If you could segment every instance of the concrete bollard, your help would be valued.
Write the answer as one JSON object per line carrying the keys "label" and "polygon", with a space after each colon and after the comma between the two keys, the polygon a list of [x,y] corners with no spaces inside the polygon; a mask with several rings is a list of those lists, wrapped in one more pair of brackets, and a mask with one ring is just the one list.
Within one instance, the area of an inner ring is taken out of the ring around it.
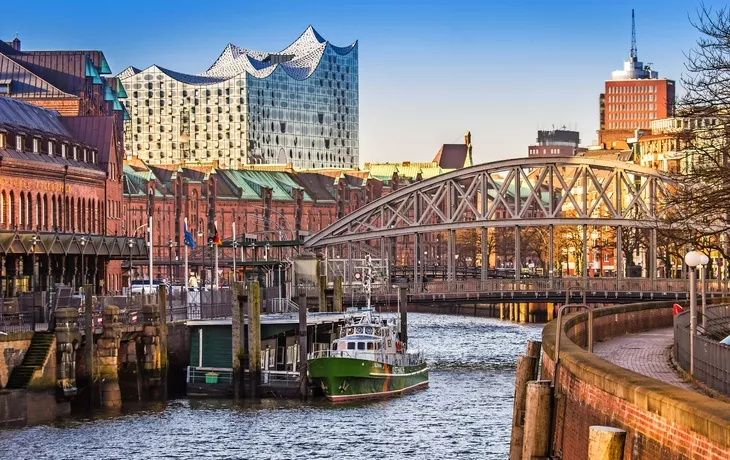
{"label": "concrete bollard", "polygon": [[589,431],[588,460],[622,460],[626,436],[626,431],[621,429],[605,426],[590,426]]}
{"label": "concrete bollard", "polygon": [[527,356],[518,356],[516,374],[512,426],[510,444],[510,449],[509,460],[520,460],[522,457],[522,451],[524,435],[524,430],[527,384],[532,379],[531,375],[535,366],[535,358]]}
{"label": "concrete bollard", "polygon": [[530,459],[544,457],[548,457],[550,446],[550,430],[552,415],[552,392],[551,383],[548,379],[547,380],[531,381],[527,383],[527,394],[525,416],[524,437],[522,453],[522,459]]}

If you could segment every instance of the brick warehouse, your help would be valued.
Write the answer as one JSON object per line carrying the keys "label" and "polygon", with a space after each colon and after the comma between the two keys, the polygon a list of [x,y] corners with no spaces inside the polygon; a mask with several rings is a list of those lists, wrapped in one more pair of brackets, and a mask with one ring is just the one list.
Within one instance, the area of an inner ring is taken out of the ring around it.
{"label": "brick warehouse", "polygon": [[[101,51],[23,51],[18,38],[9,43],[0,42],[0,100],[3,108],[0,118],[0,195],[1,200],[0,245],[2,285],[0,296],[14,296],[29,290],[43,290],[60,281],[78,287],[82,282],[95,283],[98,292],[117,291],[121,288],[121,258],[127,260],[130,249],[121,233],[123,133],[122,124],[126,113],[118,98],[126,96],[117,81],[101,76],[112,73]],[[133,250],[140,254],[146,251],[142,242],[135,241]]]}

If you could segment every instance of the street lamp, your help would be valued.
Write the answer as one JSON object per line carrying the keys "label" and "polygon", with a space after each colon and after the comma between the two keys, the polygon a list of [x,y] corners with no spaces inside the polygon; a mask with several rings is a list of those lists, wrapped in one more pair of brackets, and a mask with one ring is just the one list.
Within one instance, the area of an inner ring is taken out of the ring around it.
{"label": "street lamp", "polygon": [[41,240],[36,234],[31,238],[32,256],[32,263],[33,273],[31,279],[31,291],[35,291],[36,285],[36,257],[35,248],[36,244]]}
{"label": "street lamp", "polygon": [[81,246],[81,261],[82,265],[81,278],[81,285],[82,289],[84,287],[85,279],[85,261],[84,256],[85,250],[85,246],[87,242],[88,241],[86,236],[82,236],[79,241],[79,243]]}
{"label": "street lamp", "polygon": [[694,376],[694,344],[696,332],[696,316],[697,304],[696,281],[696,273],[695,268],[702,263],[702,255],[694,250],[689,252],[685,256],[685,263],[688,265],[690,273],[690,374]]}
{"label": "street lamp", "polygon": [[170,238],[167,243],[168,247],[168,258],[169,256],[168,273],[169,281],[171,284],[173,280],[172,271],[172,248],[177,246],[177,242],[174,241]]}

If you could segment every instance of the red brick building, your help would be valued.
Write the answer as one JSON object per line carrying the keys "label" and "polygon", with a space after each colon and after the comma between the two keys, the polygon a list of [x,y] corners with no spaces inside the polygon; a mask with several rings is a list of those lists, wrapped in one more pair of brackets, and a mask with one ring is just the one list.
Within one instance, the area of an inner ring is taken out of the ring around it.
{"label": "red brick building", "polygon": [[115,237],[118,227],[113,216],[120,201],[112,199],[120,194],[121,184],[111,171],[121,171],[121,154],[116,148],[114,123],[112,117],[62,117],[57,112],[6,97],[0,97],[0,259],[3,297],[10,297],[26,291],[48,289],[61,282],[77,287],[84,283],[94,283],[100,290],[119,290],[121,279],[121,259],[124,251],[129,252],[123,239]]}
{"label": "red brick building", "polygon": [[[155,278],[164,277],[182,281],[181,267],[183,256],[183,225],[185,217],[198,246],[203,246],[215,234],[214,221],[221,239],[226,240],[233,237],[233,222],[239,241],[245,233],[259,240],[295,240],[322,229],[341,217],[381,196],[383,189],[380,181],[371,177],[368,171],[334,169],[330,170],[294,171],[291,166],[277,165],[250,166],[245,169],[217,169],[216,164],[151,166],[137,160],[125,164],[122,233],[130,235],[146,232],[150,202],[153,216],[153,255],[155,262]],[[190,268],[195,271],[203,262],[203,253],[200,247],[189,252]],[[148,277],[147,261],[133,260],[135,278]],[[225,248],[220,255],[221,269],[233,256]],[[206,266],[211,265],[210,254],[206,254]]]}
{"label": "red brick building", "polygon": [[[121,236],[122,198],[123,120],[127,114],[118,99],[127,97],[116,80],[101,77],[111,72],[102,51],[22,51],[18,38],[8,43],[0,41],[0,138],[0,196],[3,200],[0,227],[0,255],[4,258],[2,295],[14,295],[32,288],[45,289],[60,281],[77,287],[84,282],[96,284],[98,292],[120,291],[121,285],[121,254],[130,250]],[[133,249],[140,254],[146,250],[135,241]],[[31,263],[29,257],[34,253],[36,262]]]}

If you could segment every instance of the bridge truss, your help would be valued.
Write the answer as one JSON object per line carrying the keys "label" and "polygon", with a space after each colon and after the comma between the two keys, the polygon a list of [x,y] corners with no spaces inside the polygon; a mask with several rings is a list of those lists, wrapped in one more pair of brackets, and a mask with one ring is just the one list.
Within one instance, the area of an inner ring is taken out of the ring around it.
{"label": "bridge truss", "polygon": [[[575,157],[557,158],[526,158],[487,163],[447,173],[397,190],[355,211],[307,239],[304,246],[323,252],[328,260],[363,258],[366,253],[386,261],[390,267],[407,266],[413,271],[412,279],[418,281],[436,266],[450,280],[456,279],[458,268],[479,272],[482,280],[489,277],[489,260],[498,268],[493,238],[499,237],[498,229],[509,229],[515,235],[512,253],[514,277],[520,279],[526,266],[525,257],[531,250],[522,246],[521,236],[526,228],[543,228],[548,254],[542,255],[543,273],[550,277],[557,273],[555,250],[565,250],[556,246],[555,228],[571,228],[569,234],[580,244],[572,243],[572,251],[584,258],[574,264],[578,276],[588,277],[590,233],[600,231],[602,241],[610,234],[616,277],[626,276],[624,239],[640,228],[643,239],[639,247],[645,278],[657,277],[657,228],[661,228],[662,202],[672,184],[667,177],[653,169],[621,162]],[[471,258],[459,260],[456,236],[461,231],[472,231],[479,246]]]}

